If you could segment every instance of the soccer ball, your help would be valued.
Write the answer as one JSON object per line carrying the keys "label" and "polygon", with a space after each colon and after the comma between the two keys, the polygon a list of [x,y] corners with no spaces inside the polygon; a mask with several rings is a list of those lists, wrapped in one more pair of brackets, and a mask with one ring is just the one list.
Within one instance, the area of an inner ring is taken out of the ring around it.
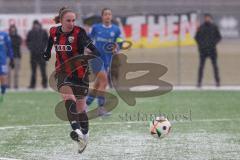
{"label": "soccer ball", "polygon": [[168,119],[162,116],[161,117],[157,117],[150,122],[150,131],[151,135],[153,135],[155,137],[159,138],[163,138],[169,134],[171,130],[171,124],[168,120]]}

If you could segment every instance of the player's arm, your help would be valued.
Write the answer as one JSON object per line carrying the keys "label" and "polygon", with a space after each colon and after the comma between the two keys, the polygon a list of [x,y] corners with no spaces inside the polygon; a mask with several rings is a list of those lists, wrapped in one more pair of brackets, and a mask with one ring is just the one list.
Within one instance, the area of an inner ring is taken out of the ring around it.
{"label": "player's arm", "polygon": [[93,25],[90,31],[89,36],[93,41],[95,39],[96,31],[96,25]]}
{"label": "player's arm", "polygon": [[97,49],[93,43],[93,41],[87,36],[86,31],[82,29],[79,33],[79,36],[78,34],[80,41],[79,40],[80,44],[78,45],[82,45],[90,50],[91,50],[91,54],[95,55],[95,56],[99,57],[100,55]]}
{"label": "player's arm", "polygon": [[[50,35],[48,39],[46,51],[45,49],[45,52],[42,53],[42,56],[44,60],[48,61],[51,57],[51,53],[52,47],[54,42],[52,37],[50,32]],[[50,31],[51,33],[51,30]]]}
{"label": "player's arm", "polygon": [[122,48],[124,40],[123,40],[121,32],[119,28],[118,28],[116,32],[115,41],[115,47],[113,47],[113,54],[115,54],[119,53],[119,52]]}
{"label": "player's arm", "polygon": [[10,59],[13,59],[13,55],[14,55],[12,47],[12,43],[10,38],[8,34],[6,34],[5,39],[5,43],[7,48],[7,52]]}
{"label": "player's arm", "polygon": [[222,38],[221,34],[217,26],[216,27],[216,37],[215,35],[216,40],[216,44],[220,42]]}
{"label": "player's arm", "polygon": [[201,38],[200,27],[198,27],[195,35],[194,38],[199,45]]}

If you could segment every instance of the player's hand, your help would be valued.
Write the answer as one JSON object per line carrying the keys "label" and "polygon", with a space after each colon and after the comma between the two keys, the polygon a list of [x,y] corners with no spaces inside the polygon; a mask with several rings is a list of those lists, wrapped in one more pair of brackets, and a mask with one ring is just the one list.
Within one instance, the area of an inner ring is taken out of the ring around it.
{"label": "player's hand", "polygon": [[14,60],[12,58],[9,63],[9,66],[13,69],[15,67]]}
{"label": "player's hand", "polygon": [[47,61],[51,58],[51,54],[46,52],[43,52],[42,54],[42,58],[46,61]]}
{"label": "player's hand", "polygon": [[116,43],[113,45],[112,52],[113,54],[117,54],[117,53],[119,50],[118,43]]}

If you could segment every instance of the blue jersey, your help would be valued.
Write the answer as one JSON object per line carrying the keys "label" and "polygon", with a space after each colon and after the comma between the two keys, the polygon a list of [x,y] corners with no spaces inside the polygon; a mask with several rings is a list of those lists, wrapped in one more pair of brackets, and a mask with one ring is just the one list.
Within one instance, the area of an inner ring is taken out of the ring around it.
{"label": "blue jersey", "polygon": [[95,45],[100,53],[100,56],[103,61],[105,70],[106,70],[110,67],[113,53],[112,49],[111,49],[114,44],[116,43],[118,37],[119,39],[121,35],[121,32],[118,26],[113,24],[109,26],[106,26],[101,23],[99,24],[97,24],[92,27],[92,30],[90,34],[91,39],[93,40]]}
{"label": "blue jersey", "polygon": [[9,35],[5,32],[0,32],[0,65],[6,65],[7,63],[7,57],[10,57],[12,60],[13,56],[13,51],[11,41]]}

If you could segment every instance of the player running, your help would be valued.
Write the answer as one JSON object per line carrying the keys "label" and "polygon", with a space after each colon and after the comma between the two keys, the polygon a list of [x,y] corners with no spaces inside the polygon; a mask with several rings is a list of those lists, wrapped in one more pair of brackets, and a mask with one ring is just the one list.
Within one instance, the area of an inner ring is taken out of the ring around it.
{"label": "player running", "polygon": [[[84,48],[86,47],[91,50],[94,55],[98,56],[99,54],[96,48],[92,43],[92,41],[86,34],[85,30],[80,27],[75,25],[76,15],[74,11],[68,8],[63,7],[59,11],[59,15],[54,19],[56,23],[60,23],[61,25],[57,27],[53,27],[49,30],[50,34],[46,51],[43,54],[43,58],[47,61],[50,59],[52,46],[54,45],[56,52],[56,61],[55,65],[56,69],[56,76],[57,85],[59,92],[61,92],[63,98],[65,102],[65,106],[67,110],[67,116],[73,131],[70,133],[70,137],[75,141],[78,142],[79,148],[79,153],[82,153],[86,147],[88,140],[89,133],[88,131],[89,127],[88,118],[87,114],[85,110],[86,105],[86,101],[85,97],[88,93],[89,83],[87,74],[85,75],[88,67],[74,63],[72,64],[66,63],[70,60],[75,57],[84,54]],[[62,75],[68,75],[65,77]]]}
{"label": "player running", "polygon": [[10,59],[10,63],[9,64],[11,68],[14,68],[13,51],[11,41],[9,35],[5,32],[0,32],[0,74],[1,90],[1,94],[0,101],[3,101],[3,97],[6,91],[7,83],[8,66],[7,65],[7,57],[11,58]]}
{"label": "player running", "polygon": [[[96,74],[96,80],[93,86],[94,90],[101,91],[104,93],[108,84],[108,76],[112,60],[112,56],[117,52],[116,47],[117,41],[122,38],[120,38],[121,34],[121,32],[118,26],[114,24],[112,24],[112,13],[111,9],[107,8],[104,8],[101,13],[102,17],[102,23],[94,25],[90,34],[90,38],[91,37],[100,53],[100,57],[104,64],[104,66],[101,70],[101,71],[95,69],[95,67],[92,67],[93,72]],[[101,116],[107,116],[111,114],[111,113],[106,111],[104,107],[105,103],[105,96],[103,95],[99,95],[101,96],[97,96],[98,108],[98,115]],[[87,99],[87,105],[89,106],[93,102],[95,97],[93,93],[92,94],[90,93]]]}

